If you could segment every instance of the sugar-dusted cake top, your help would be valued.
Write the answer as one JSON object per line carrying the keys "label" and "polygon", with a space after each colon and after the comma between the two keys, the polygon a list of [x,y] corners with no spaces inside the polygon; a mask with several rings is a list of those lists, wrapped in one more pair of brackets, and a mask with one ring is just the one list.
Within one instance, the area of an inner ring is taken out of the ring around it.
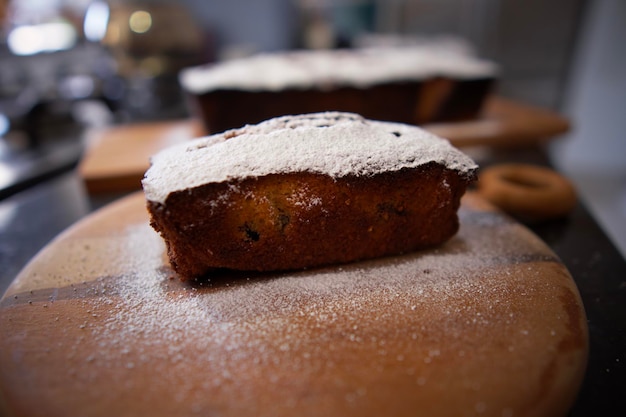
{"label": "sugar-dusted cake top", "polygon": [[170,193],[197,187],[207,183],[216,183],[265,175],[295,172],[310,172],[324,174],[337,178],[347,176],[367,176],[408,168],[414,168],[430,162],[435,162],[458,171],[463,175],[472,175],[477,166],[470,158],[452,146],[449,142],[415,126],[403,124],[368,120],[356,114],[339,112],[326,112],[274,118],[256,125],[251,125],[198,139],[163,150],[151,158],[151,166],[142,181],[146,199],[156,202],[164,202]]}
{"label": "sugar-dusted cake top", "polygon": [[199,94],[216,90],[228,89],[258,91],[277,91],[288,88],[329,88],[345,86],[365,87],[385,82],[420,80],[438,76],[446,76],[459,79],[493,77],[498,70],[492,62],[481,60],[466,54],[456,53],[429,47],[406,47],[404,48],[375,48],[351,50],[316,50],[264,53],[230,61],[188,68],[180,72],[181,85],[189,92]]}

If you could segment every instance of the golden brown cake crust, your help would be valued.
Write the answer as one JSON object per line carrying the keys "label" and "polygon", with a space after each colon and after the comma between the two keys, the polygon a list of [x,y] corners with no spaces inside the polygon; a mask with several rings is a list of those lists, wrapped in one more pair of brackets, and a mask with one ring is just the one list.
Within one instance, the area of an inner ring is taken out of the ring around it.
{"label": "golden brown cake crust", "polygon": [[183,279],[195,278],[217,268],[263,271],[298,269],[349,262],[405,252],[440,244],[455,234],[458,228],[457,210],[461,196],[474,177],[477,166],[472,160],[442,139],[414,126],[368,120],[356,114],[329,112],[325,113],[285,116],[167,149],[154,156],[143,183],[152,225],[166,241],[171,264]]}
{"label": "golden brown cake crust", "polygon": [[295,269],[347,262],[411,251],[440,244],[455,234],[458,229],[457,209],[472,175],[462,175],[437,163],[430,163],[419,167],[369,176],[333,178],[327,175],[304,172],[277,174],[228,182],[212,183],[170,194],[164,204],[149,200],[148,207],[152,217],[151,224],[166,240],[171,264],[183,279],[197,277],[217,268],[261,271]]}

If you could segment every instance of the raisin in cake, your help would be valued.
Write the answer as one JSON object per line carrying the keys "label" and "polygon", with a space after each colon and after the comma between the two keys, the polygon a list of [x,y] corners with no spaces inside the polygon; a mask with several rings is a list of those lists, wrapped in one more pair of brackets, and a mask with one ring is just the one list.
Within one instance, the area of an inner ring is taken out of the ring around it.
{"label": "raisin in cake", "polygon": [[457,213],[461,197],[475,176],[476,166],[472,160],[444,140],[414,126],[369,120],[352,113],[328,112],[282,117],[199,139],[163,150],[153,157],[143,183],[152,225],[166,241],[171,264],[183,279],[198,277],[217,268],[264,271],[306,268],[402,253],[441,244],[457,232],[459,225]]}

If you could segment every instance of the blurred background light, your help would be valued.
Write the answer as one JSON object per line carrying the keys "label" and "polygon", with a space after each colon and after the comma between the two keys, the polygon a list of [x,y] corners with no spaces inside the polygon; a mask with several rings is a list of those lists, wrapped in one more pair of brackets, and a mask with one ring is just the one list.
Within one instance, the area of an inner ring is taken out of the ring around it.
{"label": "blurred background light", "polygon": [[139,34],[148,32],[152,25],[152,17],[150,13],[142,10],[139,10],[132,13],[129,19],[129,26],[132,31]]}
{"label": "blurred background light", "polygon": [[90,4],[85,13],[84,24],[84,28],[83,28],[86,39],[93,42],[98,42],[102,40],[106,34],[110,13],[109,7],[106,2],[97,1],[91,4]]}
{"label": "blurred background light", "polygon": [[[7,116],[6,116],[2,113],[0,113],[0,138],[8,132],[10,128],[10,122]],[[2,155],[1,148],[0,149],[0,156]]]}
{"label": "blurred background light", "polygon": [[76,44],[77,38],[77,34],[73,26],[66,22],[51,22],[37,25],[27,25],[15,27],[8,35],[7,42],[9,49],[16,55],[32,55],[44,52],[49,52],[65,50],[72,48]]}

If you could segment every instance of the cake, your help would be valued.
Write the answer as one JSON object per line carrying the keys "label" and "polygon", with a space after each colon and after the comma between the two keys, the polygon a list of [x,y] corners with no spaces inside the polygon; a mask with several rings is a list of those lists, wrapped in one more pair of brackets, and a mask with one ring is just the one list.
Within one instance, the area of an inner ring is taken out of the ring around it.
{"label": "cake", "polygon": [[441,244],[457,232],[459,225],[457,214],[461,196],[475,177],[476,166],[471,159],[442,139],[412,125],[369,120],[353,113],[325,112],[274,118],[261,123],[201,138],[165,149],[154,156],[142,182],[152,226],[165,240],[171,265],[182,279],[194,279],[217,269],[259,271],[292,270],[348,262],[403,253]]}
{"label": "cake", "polygon": [[208,132],[219,132],[283,115],[330,111],[354,112],[371,119],[392,121],[417,125],[426,123],[465,120],[477,117],[497,75],[497,67],[492,63],[470,55],[422,46],[398,48],[370,48],[347,50],[304,50],[256,54],[249,57],[188,68],[180,72],[180,84],[191,100],[192,110],[203,122]]}

